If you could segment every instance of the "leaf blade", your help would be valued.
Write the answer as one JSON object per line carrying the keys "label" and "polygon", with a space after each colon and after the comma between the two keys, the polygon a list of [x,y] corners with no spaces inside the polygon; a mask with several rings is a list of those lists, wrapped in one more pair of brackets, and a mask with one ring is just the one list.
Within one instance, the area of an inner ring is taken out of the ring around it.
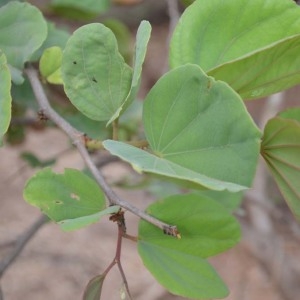
{"label": "leaf blade", "polygon": [[8,129],[10,123],[11,115],[11,107],[12,99],[10,91],[11,89],[11,77],[9,69],[7,65],[5,54],[0,50],[0,80],[1,84],[0,89],[0,147],[2,144],[2,140],[4,135]]}
{"label": "leaf blade", "polygon": [[[297,120],[291,119],[287,119],[279,116],[269,120],[265,128],[262,143],[261,153],[267,164],[284,198],[297,220],[300,221],[300,188],[299,184],[300,180],[300,161],[299,157],[300,149],[300,124]],[[299,119],[299,108],[298,111],[297,109]]]}
{"label": "leaf blade", "polygon": [[73,104],[84,114],[91,119],[99,121],[105,121],[111,118],[122,104],[126,98],[130,89],[132,74],[131,68],[125,63],[123,58],[118,51],[117,41],[111,30],[101,24],[96,23],[83,26],[75,31],[68,41],[63,53],[62,64],[61,68],[65,91]]}
{"label": "leaf blade", "polygon": [[[8,63],[13,67],[20,70],[23,69],[24,63],[30,59],[32,54],[40,47],[46,38],[47,34],[47,24],[41,13],[36,7],[26,3],[22,3],[14,1],[0,8],[0,13],[1,17],[0,22],[0,26],[2,29],[0,32],[0,47],[6,55]],[[11,45],[11,37],[18,37],[15,41],[13,45]]]}
{"label": "leaf blade", "polygon": [[[64,174],[57,174],[52,172],[50,168],[46,168],[36,173],[27,183],[26,183],[23,194],[26,201],[30,204],[39,208],[52,220],[56,222],[66,221],[73,218],[75,223],[77,218],[79,218],[79,224],[82,217],[93,215],[102,211],[105,207],[105,200],[104,195],[93,180],[79,171],[74,169],[65,169]],[[87,219],[91,222],[83,222],[84,226],[94,222],[94,218]]]}

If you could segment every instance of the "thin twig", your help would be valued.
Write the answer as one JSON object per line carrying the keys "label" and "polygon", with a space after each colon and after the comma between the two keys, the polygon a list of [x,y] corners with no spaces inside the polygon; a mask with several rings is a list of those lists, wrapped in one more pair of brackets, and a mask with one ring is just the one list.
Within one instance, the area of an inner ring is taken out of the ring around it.
{"label": "thin twig", "polygon": [[4,300],[3,293],[2,292],[1,285],[0,287],[0,300]]}
{"label": "thin twig", "polygon": [[14,248],[0,263],[0,278],[1,278],[7,269],[14,261],[21,252],[25,246],[40,228],[42,226],[47,222],[48,218],[44,215],[41,215],[34,224],[30,226],[30,228],[26,231],[17,239],[16,244]]}
{"label": "thin twig", "polygon": [[103,176],[91,158],[85,146],[82,132],[80,132],[74,128],[51,107],[38,76],[37,71],[32,67],[27,67],[25,72],[30,82],[37,101],[41,109],[45,114],[48,117],[60,128],[66,133],[78,150],[85,163],[95,178],[97,182],[105,194],[108,200],[111,205],[118,205],[163,230],[164,233],[177,237],[180,236],[176,226],[165,223],[147,214],[119,197],[110,187],[106,182]]}

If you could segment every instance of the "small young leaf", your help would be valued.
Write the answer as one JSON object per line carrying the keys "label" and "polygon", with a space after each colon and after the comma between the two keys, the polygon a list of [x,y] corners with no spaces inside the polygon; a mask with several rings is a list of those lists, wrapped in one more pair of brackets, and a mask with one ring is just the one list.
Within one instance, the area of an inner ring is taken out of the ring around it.
{"label": "small young leaf", "polygon": [[46,49],[41,57],[39,66],[41,74],[49,83],[56,84],[63,84],[63,82],[61,76],[61,70],[62,52],[61,48],[56,46],[51,47]]}
{"label": "small young leaf", "polygon": [[[25,62],[29,60],[34,52],[41,46],[47,35],[47,24],[41,13],[36,7],[29,4],[13,1],[0,8],[0,26],[2,29],[0,33],[0,47],[6,55],[8,63],[17,69],[22,69]],[[12,39],[15,41],[12,43]]]}
{"label": "small young leaf", "polygon": [[[300,155],[300,111],[299,109],[293,113],[295,113],[293,119],[288,119],[281,117],[276,117],[270,120],[265,127],[262,141],[261,152],[278,185],[280,190],[288,205],[298,221],[300,221]],[[285,114],[285,117],[292,117],[291,111],[289,114]]]}
{"label": "small young leaf", "polygon": [[99,275],[98,275],[91,279],[85,289],[84,294],[82,300],[99,300],[101,295],[101,292],[103,284],[105,277],[105,275],[101,275],[103,274]]}
{"label": "small young leaf", "polygon": [[223,206],[211,199],[195,194],[186,194],[182,195],[174,195],[150,205],[147,209],[147,213],[169,224],[176,225],[180,233],[181,238],[177,239],[163,234],[161,230],[149,223],[141,220],[139,226],[139,236],[138,247],[139,253],[145,265],[160,283],[173,293],[183,296],[197,299],[201,298],[224,297],[228,293],[224,284],[212,268],[204,259],[208,257],[224,251],[232,247],[239,241],[240,235],[240,230],[238,222],[229,213]]}
{"label": "small young leaf", "polygon": [[84,114],[89,118],[100,121],[106,121],[111,119],[111,118],[124,102],[129,92],[132,78],[132,69],[125,63],[123,58],[118,51],[117,41],[111,30],[101,24],[96,23],[83,26],[74,32],[67,43],[66,47],[63,54],[61,71],[65,90],[72,103]]}
{"label": "small young leaf", "polygon": [[[82,223],[82,227],[94,222],[95,222],[95,218],[93,217],[83,222],[80,218],[96,214],[102,211],[105,207],[105,200],[104,195],[94,180],[85,175],[81,171],[66,168],[64,174],[59,174],[53,173],[48,167],[36,173],[26,184],[24,191],[24,199],[31,204],[39,208],[51,219],[56,222],[60,222],[71,219],[75,219],[74,222],[77,227],[76,220],[79,217],[79,223]],[[80,228],[79,225],[76,229]]]}
{"label": "small young leaf", "polygon": [[11,104],[12,100],[10,92],[11,88],[11,78],[9,69],[7,65],[6,58],[3,52],[0,49],[0,84],[1,82],[0,89],[0,147],[2,144],[2,140],[3,136],[6,132],[8,129],[11,117]]}

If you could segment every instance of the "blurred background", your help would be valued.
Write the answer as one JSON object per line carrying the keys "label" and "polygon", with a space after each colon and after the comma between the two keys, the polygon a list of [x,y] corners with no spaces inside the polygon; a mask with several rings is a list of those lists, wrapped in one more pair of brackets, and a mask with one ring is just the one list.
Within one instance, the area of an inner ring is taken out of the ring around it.
{"label": "blurred background", "polygon": [[[229,251],[210,260],[229,287],[230,293],[226,300],[295,300],[299,298],[300,290],[300,227],[291,214],[262,161],[258,168],[253,188],[245,196],[240,206],[235,213],[241,224],[243,231],[243,237],[239,245]],[[49,223],[41,226],[14,263],[6,271],[1,280],[2,298],[8,300],[16,300],[81,299],[85,287],[90,278],[102,272],[113,258],[116,239],[116,227],[104,218],[101,222],[75,232],[67,233],[62,232],[57,225]],[[38,120],[37,115],[37,108],[32,94],[16,90],[14,97],[15,104],[12,124],[8,136],[6,146],[0,149],[0,265],[15,246],[18,239],[40,216],[40,212],[23,201],[22,192],[26,180],[40,168],[51,164],[55,170],[60,171],[67,167],[80,169],[84,169],[84,162],[63,133],[51,124]],[[168,45],[170,36],[178,17],[190,1],[114,0],[105,11],[80,13],[76,7],[73,11],[54,5],[56,1],[36,1],[29,2],[39,7],[47,19],[70,33],[80,26],[93,22],[103,22],[113,29],[118,39],[120,50],[129,64],[132,57],[136,30],[141,20],[150,20],[152,27],[152,33],[144,66],[139,98],[143,99],[153,85],[168,69]],[[106,154],[94,153],[94,158],[102,169],[108,182],[113,185],[119,195],[139,207],[144,208],[165,191],[173,188],[154,182],[145,189],[138,189],[142,184],[136,174],[125,164],[118,161],[110,161]],[[166,292],[143,266],[134,243],[125,240],[122,250],[123,265],[133,298],[149,300],[164,299],[182,299]],[[284,108],[299,105],[300,86],[265,99],[252,101],[246,103],[250,113],[259,127],[263,128],[268,119]],[[69,121],[83,131],[100,138],[107,136],[109,132],[95,132],[95,123],[89,123],[70,108],[60,86],[46,85],[47,92],[53,105],[57,110],[66,114]],[[104,283],[102,299],[120,299],[124,288],[119,273],[115,270],[108,275]],[[122,127],[124,137],[136,134],[141,123],[140,116],[141,107],[137,104],[131,112],[133,123]],[[137,218],[127,212],[126,216],[128,232],[134,236],[137,232]]]}

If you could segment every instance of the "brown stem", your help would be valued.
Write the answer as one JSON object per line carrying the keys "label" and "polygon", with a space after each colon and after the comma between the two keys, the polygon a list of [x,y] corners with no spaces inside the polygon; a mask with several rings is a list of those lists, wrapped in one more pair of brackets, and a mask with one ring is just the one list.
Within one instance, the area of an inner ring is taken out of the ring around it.
{"label": "brown stem", "polygon": [[119,127],[118,124],[119,126],[118,122],[118,118],[114,120],[112,124],[113,132],[113,140],[118,140],[118,131]]}
{"label": "brown stem", "polygon": [[110,187],[105,180],[103,176],[91,158],[85,146],[84,139],[84,134],[73,127],[53,109],[50,105],[41,83],[38,77],[38,73],[34,68],[30,66],[24,70],[30,82],[37,101],[41,109],[58,127],[62,129],[73,142],[73,143],[77,148],[82,158],[106,196],[111,205],[118,205],[163,230],[164,233],[174,236],[178,238],[180,236],[177,227],[163,222],[145,213],[126,201],[117,196],[115,192]]}

